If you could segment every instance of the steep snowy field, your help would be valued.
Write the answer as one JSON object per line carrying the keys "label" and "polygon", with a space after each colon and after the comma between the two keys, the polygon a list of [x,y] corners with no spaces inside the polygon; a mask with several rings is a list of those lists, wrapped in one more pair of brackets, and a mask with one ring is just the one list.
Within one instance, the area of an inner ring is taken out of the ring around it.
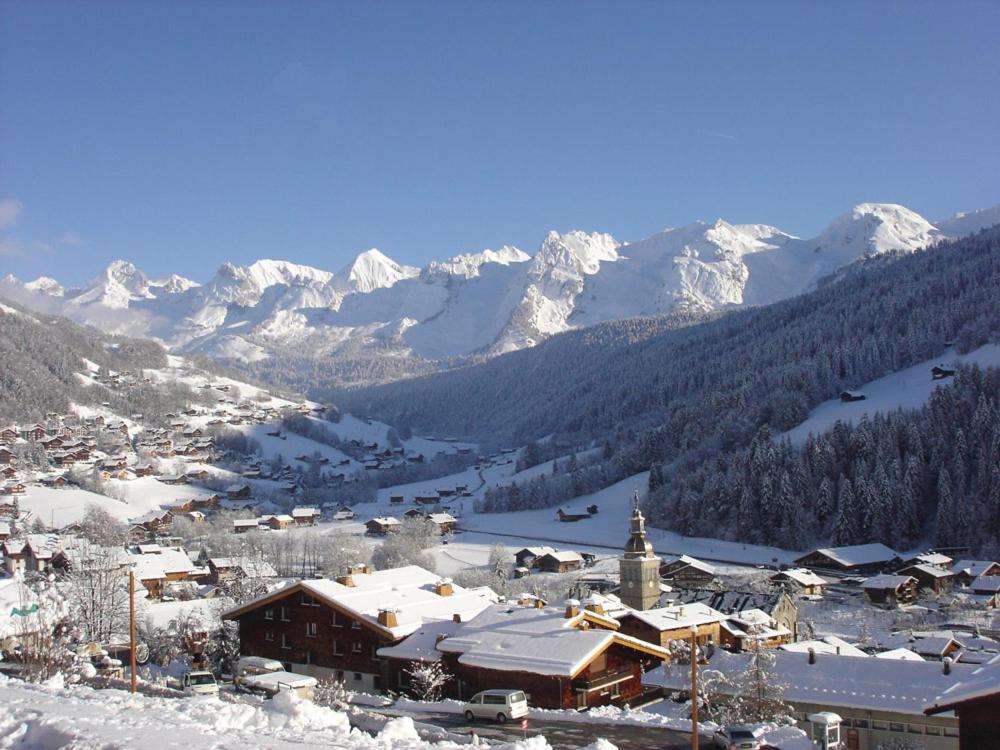
{"label": "steep snowy field", "polygon": [[964,355],[957,354],[954,350],[950,350],[940,357],[929,360],[870,382],[855,389],[866,395],[864,400],[844,403],[837,399],[824,402],[812,410],[805,421],[782,435],[778,439],[788,438],[796,447],[804,444],[809,435],[825,432],[832,428],[836,422],[855,423],[865,414],[870,415],[902,409],[915,409],[924,405],[937,386],[949,384],[950,379],[932,380],[931,369],[935,366],[951,367],[960,364],[976,364],[982,367],[1000,367],[1000,344],[989,344]]}

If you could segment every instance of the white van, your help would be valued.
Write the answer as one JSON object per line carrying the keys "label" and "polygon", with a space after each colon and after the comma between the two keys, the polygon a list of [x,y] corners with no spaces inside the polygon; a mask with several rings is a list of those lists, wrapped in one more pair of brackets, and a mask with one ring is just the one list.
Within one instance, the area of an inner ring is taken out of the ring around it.
{"label": "white van", "polygon": [[527,716],[528,712],[528,704],[524,691],[509,689],[484,690],[475,694],[465,705],[464,715],[467,721],[472,722],[477,718],[494,719],[500,723]]}

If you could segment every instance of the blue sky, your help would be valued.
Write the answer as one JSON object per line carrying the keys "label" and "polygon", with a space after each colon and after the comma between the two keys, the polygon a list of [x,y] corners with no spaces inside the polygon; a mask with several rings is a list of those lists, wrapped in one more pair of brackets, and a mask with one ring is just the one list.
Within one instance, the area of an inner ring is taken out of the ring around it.
{"label": "blue sky", "polygon": [[205,281],[222,262],[278,257],[334,270],[372,245],[410,265],[508,243],[533,252],[547,230],[581,228],[633,239],[698,219],[765,222],[807,237],[858,201],[900,202],[932,219],[1000,202],[1000,43],[1000,3],[898,3],[294,2],[0,2],[0,270],[29,278],[43,273],[76,284],[116,257],[130,259],[154,277],[176,272]]}

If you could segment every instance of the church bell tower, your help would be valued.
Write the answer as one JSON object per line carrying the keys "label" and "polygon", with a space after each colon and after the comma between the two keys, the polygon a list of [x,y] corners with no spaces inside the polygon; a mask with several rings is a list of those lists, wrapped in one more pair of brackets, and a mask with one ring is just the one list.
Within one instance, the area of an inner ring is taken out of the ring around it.
{"label": "church bell tower", "polygon": [[620,587],[619,596],[623,604],[637,610],[647,610],[657,606],[660,598],[660,559],[654,555],[653,548],[646,536],[644,518],[640,511],[638,490],[634,498],[634,506],[630,522],[630,537],[625,546],[623,556],[620,560]]}

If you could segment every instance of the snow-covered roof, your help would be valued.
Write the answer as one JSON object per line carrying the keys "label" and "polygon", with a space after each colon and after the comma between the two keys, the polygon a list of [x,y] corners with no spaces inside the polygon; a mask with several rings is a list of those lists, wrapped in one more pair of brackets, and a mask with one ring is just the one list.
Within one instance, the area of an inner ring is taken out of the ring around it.
{"label": "snow-covered roof", "polygon": [[908,570],[914,570],[931,577],[938,578],[949,578],[955,575],[954,571],[947,570],[933,564],[927,563],[917,563],[905,569]]}
{"label": "snow-covered roof", "polygon": [[921,563],[943,567],[949,566],[952,562],[952,558],[941,553],[931,552],[915,556],[915,560]]}
{"label": "snow-covered roof", "polygon": [[868,654],[850,643],[836,636],[831,635],[814,640],[800,641],[779,646],[781,650],[798,653],[807,653],[810,649],[817,654],[835,655],[867,658]]}
{"label": "snow-covered roof", "polygon": [[399,518],[391,517],[375,517],[370,520],[380,525],[396,525],[400,524]]}
{"label": "snow-covered roof", "polygon": [[549,552],[544,553],[541,557],[550,557],[559,562],[578,562],[583,560],[582,556],[577,552],[568,550],[558,551],[554,550]]}
{"label": "snow-covered roof", "polygon": [[[259,598],[239,608],[225,613],[224,617],[233,617],[297,586],[303,590],[365,621],[370,625],[399,638],[405,637],[416,631],[426,622],[432,620],[451,620],[456,613],[465,621],[471,619],[499,597],[488,587],[467,589],[453,583],[450,595],[440,595],[435,591],[441,577],[418,566],[403,567],[369,573],[355,573],[351,575],[353,586],[347,586],[329,579],[316,579],[304,580]],[[389,627],[378,623],[379,610],[395,610],[397,625]]]}
{"label": "snow-covered roof", "polygon": [[555,552],[555,548],[544,546],[536,546],[532,547],[524,547],[515,554],[526,552],[530,555],[537,557],[547,553]]}
{"label": "snow-covered roof", "polygon": [[665,565],[674,565],[678,563],[683,564],[678,569],[689,566],[712,575],[717,575],[717,571],[715,567],[710,564],[695,558],[683,554],[673,559],[665,561]]}
{"label": "snow-covered roof", "polygon": [[915,580],[912,576],[883,574],[865,579],[862,584],[862,588],[867,589],[895,589],[902,585]]}
{"label": "snow-covered roof", "polygon": [[307,518],[319,515],[321,511],[317,508],[307,507],[297,507],[292,510],[291,515],[294,518]]}
{"label": "snow-covered roof", "polygon": [[827,584],[826,580],[812,571],[806,568],[798,568],[794,569],[787,569],[776,574],[771,578],[783,576],[788,578],[803,586],[822,586]]}
{"label": "snow-covered roof", "polygon": [[466,666],[503,671],[520,671],[543,675],[573,677],[593,659],[615,642],[665,659],[669,657],[668,651],[643,641],[612,631],[595,628],[583,629],[576,627],[583,615],[567,619],[564,609],[552,607],[539,608],[502,603],[490,606],[470,622],[463,623],[454,634],[438,643],[437,648],[443,652],[459,654],[458,661]]}
{"label": "snow-covered roof", "polygon": [[192,562],[185,551],[179,548],[161,547],[159,552],[148,554],[139,554],[131,555],[129,559],[134,568],[136,578],[140,580],[148,580],[165,578],[167,574],[178,573],[189,573],[198,568]]}
{"label": "snow-covered roof", "polygon": [[412,661],[435,662],[440,660],[441,653],[436,647],[441,638],[453,635],[463,625],[452,620],[434,620],[426,622],[415,632],[396,645],[385,647],[378,650],[378,655],[382,657],[401,659]]}
{"label": "snow-covered roof", "polygon": [[437,513],[431,513],[426,516],[427,519],[437,524],[444,524],[455,523],[456,519],[451,514],[444,512]]}
{"label": "snow-covered roof", "polygon": [[702,603],[685,604],[646,610],[635,610],[628,613],[648,625],[660,631],[677,629],[717,622],[722,622],[728,616]]}
{"label": "snow-covered roof", "polygon": [[910,661],[925,661],[923,657],[907,648],[899,647],[874,654],[874,658]]}
{"label": "snow-covered roof", "polygon": [[956,573],[962,572],[974,578],[981,576],[992,566],[998,565],[995,561],[979,560],[959,560],[952,565],[951,570]]}
{"label": "snow-covered roof", "polygon": [[[809,665],[809,655],[780,650],[775,650],[774,681],[784,686],[783,696],[787,700],[821,705],[836,711],[838,707],[888,711],[919,716],[935,696],[972,674],[974,668],[961,664],[952,664],[948,675],[940,662],[863,658],[821,654]],[[684,690],[690,687],[690,667],[681,663],[651,670],[644,677],[645,683],[662,685],[671,689]],[[732,654],[716,648],[709,667],[733,675],[742,673],[746,668],[750,654]],[[994,690],[997,683],[994,675]]]}
{"label": "snow-covered roof", "polygon": [[899,556],[895,551],[881,543],[863,544],[829,548],[819,548],[813,552],[824,556],[845,567],[853,567],[891,561]]}
{"label": "snow-covered roof", "polygon": [[1000,576],[992,576],[980,575],[971,582],[970,587],[973,591],[980,592],[996,593],[1000,592]]}
{"label": "snow-covered roof", "polygon": [[926,712],[930,714],[943,712],[952,708],[957,704],[977,698],[1000,693],[1000,656],[996,656],[985,664],[978,667],[971,674],[939,693],[927,707]]}

